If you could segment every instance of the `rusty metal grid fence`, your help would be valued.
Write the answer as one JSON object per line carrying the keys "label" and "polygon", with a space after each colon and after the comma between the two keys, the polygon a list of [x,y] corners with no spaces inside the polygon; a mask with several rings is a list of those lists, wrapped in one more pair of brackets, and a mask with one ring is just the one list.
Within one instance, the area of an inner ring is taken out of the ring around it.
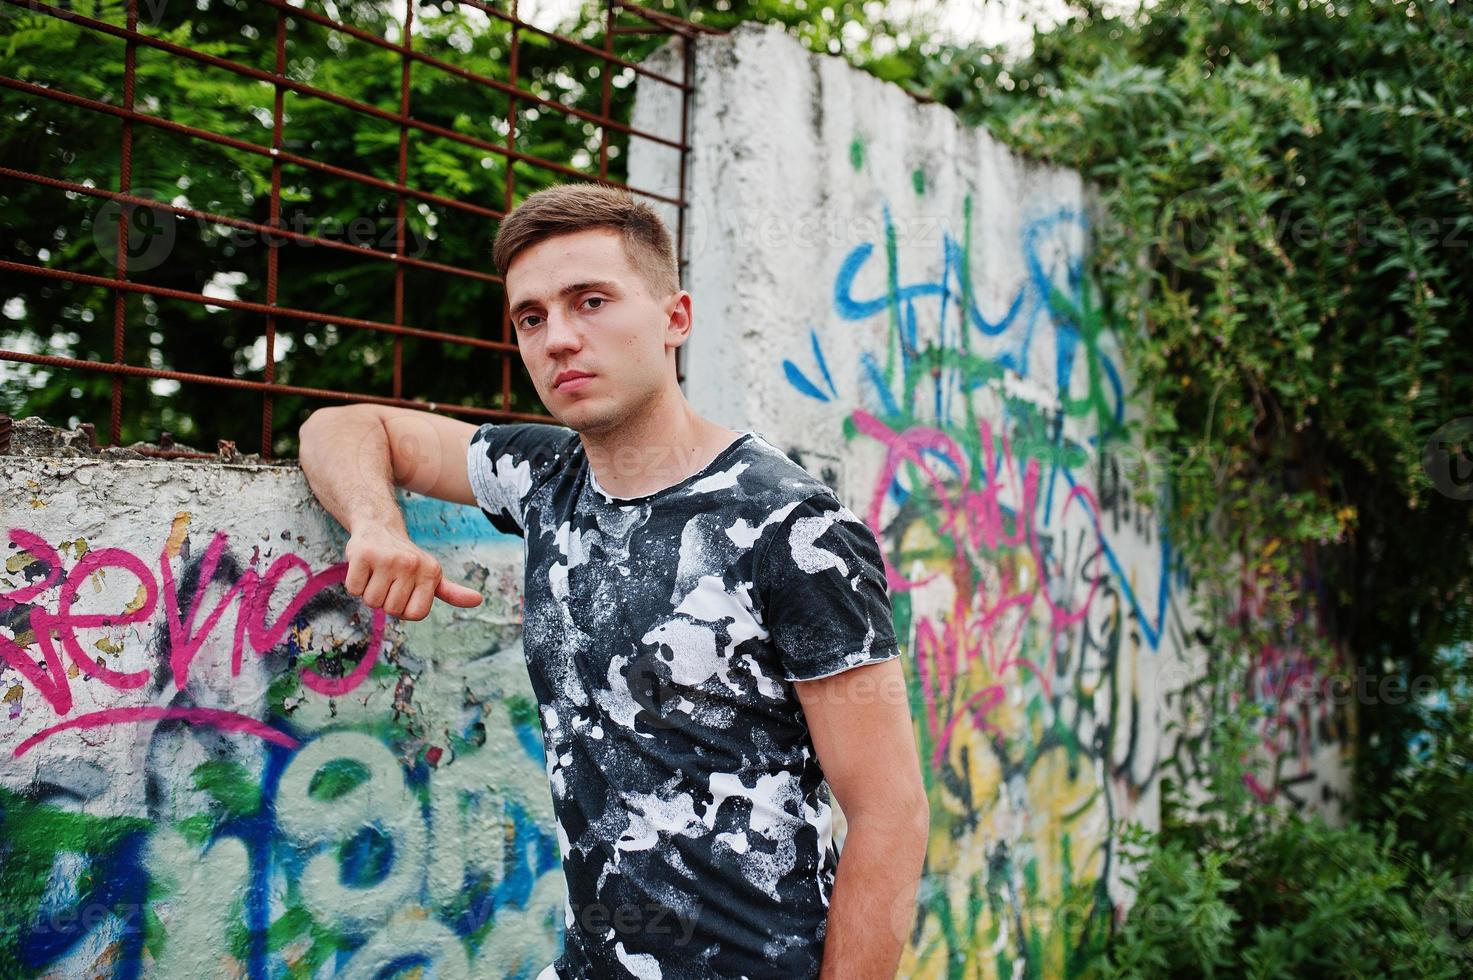
{"label": "rusty metal grid fence", "polygon": [[[47,262],[0,259],[0,273],[104,289],[112,328],[112,360],[92,360],[0,348],[0,360],[46,366],[65,379],[77,373],[105,374],[111,378],[110,441],[119,444],[125,415],[124,381],[131,377],[260,393],[260,455],[272,457],[275,397],[290,395],[331,402],[358,401],[447,412],[479,420],[546,419],[542,414],[513,410],[513,371],[521,371],[505,303],[500,301],[500,329],[451,331],[406,322],[406,272],[500,288],[501,280],[488,261],[495,225],[525,193],[529,171],[557,181],[598,181],[677,208],[677,251],[685,265],[685,162],[693,82],[692,40],[713,30],[626,0],[603,0],[602,45],[545,30],[519,17],[516,0],[500,5],[482,0],[446,0],[440,7],[471,11],[509,31],[504,78],[492,77],[415,46],[417,0],[397,0],[397,32],[375,33],[353,24],[329,2],[317,9],[302,0],[240,0],[273,9],[274,37],[260,39],[269,68],[226,58],[139,25],[141,15],[158,9],[128,0],[114,20],[85,14],[86,4],[32,0],[0,0],[1,5],[120,41],[123,61],[120,91],[99,98],[68,90],[67,79],[28,80],[0,65],[0,86],[30,99],[62,103],[94,120],[88,139],[117,141],[116,190],[92,176],[67,176],[0,165],[0,183],[19,182],[73,199],[91,199],[118,210],[115,262],[106,276]],[[256,301],[141,281],[131,268],[129,215],[134,209],[260,236],[265,245],[264,295]],[[258,378],[174,370],[126,361],[125,348],[129,303],[142,296],[262,317],[265,359]],[[134,151],[144,133],[164,133],[258,158],[270,168],[270,195],[264,222],[133,193]],[[161,110],[171,93],[145,90],[138,67],[139,54],[146,51],[216,69],[256,83],[271,94],[270,106],[251,107],[269,127],[269,143],[177,121]],[[278,324],[290,320],[393,338],[391,392],[353,391],[278,382]],[[312,245],[370,260],[393,272],[392,309],[377,317],[348,316],[281,302],[281,250],[289,244]],[[393,200],[392,237],[368,243],[292,228],[283,219],[283,172],[287,167],[372,189]],[[385,107],[294,78],[287,68],[292,21],[381,49],[397,63],[397,107]],[[391,177],[320,159],[288,143],[287,95],[344,109],[343,120],[375,120],[397,130],[397,170]],[[404,395],[405,342],[412,339],[488,352],[500,364],[496,408],[449,404]],[[416,184],[409,171],[410,140],[429,137],[501,159],[500,199],[442,193]],[[415,81],[425,73],[439,73],[506,99],[504,134],[493,140],[471,127],[442,125],[416,115]],[[566,104],[525,84],[519,63],[530,41],[600,65],[597,111]],[[412,204],[484,222],[484,267],[436,260],[406,242],[406,207]],[[615,118],[614,70],[680,91],[682,110],[678,139],[642,130]],[[543,155],[519,140],[519,110],[557,113],[597,128],[598,159],[581,168]],[[647,140],[680,154],[680,187],[673,197],[610,177],[611,148],[633,139]],[[618,41],[676,37],[684,68],[677,78],[621,56]],[[169,457],[207,455],[172,450],[166,433],[152,454]]]}

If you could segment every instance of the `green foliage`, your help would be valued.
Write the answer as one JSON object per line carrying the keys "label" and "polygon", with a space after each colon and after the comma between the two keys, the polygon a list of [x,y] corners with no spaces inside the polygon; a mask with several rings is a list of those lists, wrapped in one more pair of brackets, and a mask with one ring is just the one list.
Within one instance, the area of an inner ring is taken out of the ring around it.
{"label": "green foliage", "polygon": [[[1421,674],[1444,645],[1456,641],[1473,597],[1473,507],[1438,493],[1423,471],[1422,449],[1435,430],[1473,405],[1473,347],[1457,335],[1473,314],[1473,64],[1462,53],[1471,21],[1467,10],[1437,3],[1301,5],[1286,3],[1161,3],[1136,24],[1092,19],[1080,33],[1121,32],[1121,53],[1057,72],[1063,84],[1007,119],[1009,137],[1101,181],[1111,219],[1100,226],[1098,259],[1126,320],[1139,326],[1128,338],[1151,412],[1151,437],[1170,451],[1175,519],[1200,568],[1254,562],[1270,543],[1295,556],[1295,574],[1272,576],[1285,609],[1304,603],[1298,590],[1308,577],[1332,637],[1346,639],[1357,664]],[[1385,705],[1365,713],[1362,750],[1367,780],[1376,781],[1400,763],[1412,718]],[[1223,616],[1234,601],[1230,586],[1215,608]]]}
{"label": "green foliage", "polygon": [[[209,220],[129,207],[8,178],[0,183],[0,259],[112,278],[119,220],[129,225],[130,279],[160,287],[266,304],[272,252],[276,253],[277,305],[388,323],[401,301],[405,325],[483,339],[504,340],[500,285],[410,266],[396,279],[395,265],[355,252],[244,230]],[[346,326],[278,316],[275,325],[275,382],[391,396],[399,346],[403,397],[452,405],[543,411],[518,357],[411,338],[400,340]],[[414,198],[406,200],[404,240],[396,236],[396,194],[288,161],[280,166],[281,228],[490,274],[495,220]],[[124,360],[130,364],[250,380],[264,379],[266,318],[258,313],[128,293],[121,304]],[[135,123],[130,188],[134,195],[264,225],[270,223],[271,157]],[[0,165],[113,190],[119,186],[121,125],[116,119],[10,89],[0,89]],[[136,91],[139,111],[268,149],[272,143],[272,85],[140,45]],[[124,47],[121,41],[22,6],[0,5],[6,71],[35,84],[116,105],[123,89]],[[112,361],[116,302],[110,289],[8,274],[0,294],[0,345],[92,361]],[[208,448],[223,437],[255,449],[263,396],[237,389],[130,378],[124,381],[123,444],[168,430],[180,441]],[[908,39],[875,2],[726,2],[689,8],[658,0],[652,5],[723,28],[751,18],[783,23],[813,46],[877,64]],[[536,190],[569,177],[422,129],[409,129],[403,182],[417,190],[497,209]],[[313,96],[286,91],[282,147],[286,152],[390,182],[399,179],[399,126]],[[388,112],[400,108],[400,55],[287,16],[285,73],[288,78]],[[140,7],[143,33],[269,72],[275,69],[276,9],[250,0],[203,0]],[[496,82],[508,82],[511,30],[504,22],[430,0],[416,3],[414,49]],[[9,364],[0,380],[0,410],[66,424],[92,420],[106,441],[113,379]],[[420,62],[411,75],[410,114],[424,124],[501,146],[507,139],[508,96]],[[601,110],[604,68],[596,58],[532,32],[520,33],[518,83],[536,96],[593,114]],[[592,176],[598,174],[602,134],[594,123],[520,100],[516,104],[517,149]],[[374,36],[398,40],[401,0],[356,0],[325,11]],[[281,395],[274,402],[275,455],[294,453],[296,428],[323,400]],[[603,6],[591,3],[560,30],[601,48]],[[613,119],[629,124],[636,76],[617,68],[611,76]],[[664,35],[621,35],[617,53],[637,62],[666,40]],[[610,130],[608,176],[626,178],[629,136]],[[112,24],[125,23],[123,0],[93,0],[85,14]],[[510,364],[511,402],[501,405],[503,362]],[[625,27],[645,23],[626,13]]]}
{"label": "green foliage", "polygon": [[[1229,966],[1233,925],[1238,915],[1229,902],[1229,894],[1239,884],[1224,873],[1225,853],[1211,853],[1202,859],[1178,843],[1160,844],[1150,835],[1136,829],[1121,836],[1125,853],[1151,854],[1151,862],[1137,878],[1134,909],[1121,928],[1111,949],[1111,965],[1116,975],[1123,977],[1187,975],[1213,976]],[[1161,937],[1171,937],[1172,941],[1160,942]]]}
{"label": "green foliage", "polygon": [[[1109,975],[1121,977],[1310,976],[1453,978],[1463,976],[1473,952],[1469,880],[1440,871],[1418,842],[1399,832],[1395,821],[1337,827],[1254,806],[1241,785],[1254,757],[1251,712],[1233,719],[1210,735],[1210,784],[1200,797],[1189,800],[1169,791],[1160,832],[1129,828],[1121,836],[1137,897],[1109,952]],[[1473,786],[1467,768],[1452,774],[1466,794]],[[1424,805],[1432,801],[1413,792],[1402,800],[1406,806]],[[1430,785],[1420,777],[1412,781],[1424,789]]]}
{"label": "green foliage", "polygon": [[1473,707],[1470,703],[1470,649],[1448,649],[1438,661],[1439,695],[1417,705],[1424,724],[1410,760],[1384,784],[1363,800],[1362,810],[1366,817],[1392,823],[1407,846],[1427,856],[1433,866],[1449,870],[1456,879],[1473,875]]}
{"label": "green foliage", "polygon": [[[1465,56],[1472,18],[1465,6],[1438,2],[1299,3],[1295,0],[1165,0],[1132,12],[1075,2],[1070,18],[1036,36],[1030,57],[1008,65],[997,51],[976,47],[906,52],[912,70],[902,83],[940,100],[1026,155],[1078,169],[1100,192],[1092,261],[1123,331],[1149,445],[1168,465],[1143,477],[1170,483],[1163,505],[1193,568],[1235,570],[1264,593],[1250,623],[1240,622],[1242,581],[1236,574],[1201,576],[1194,589],[1217,633],[1216,670],[1240,675],[1250,655],[1314,604],[1318,637],[1297,636],[1299,644],[1346,649],[1354,666],[1411,677],[1431,675],[1438,651],[1473,638],[1473,506],[1438,491],[1424,468],[1423,451],[1438,428],[1473,407],[1473,261],[1473,61]],[[1372,795],[1401,765],[1421,723],[1411,705],[1380,705],[1361,714],[1359,778]]]}

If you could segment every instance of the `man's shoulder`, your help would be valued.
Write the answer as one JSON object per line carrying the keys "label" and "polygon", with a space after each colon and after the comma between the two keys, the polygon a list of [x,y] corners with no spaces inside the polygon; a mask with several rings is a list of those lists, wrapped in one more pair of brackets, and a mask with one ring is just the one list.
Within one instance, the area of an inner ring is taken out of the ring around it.
{"label": "man's shoulder", "polygon": [[743,452],[733,461],[734,467],[742,467],[738,477],[743,497],[760,511],[771,512],[801,503],[816,495],[838,496],[832,488],[759,433],[753,432],[742,448]]}
{"label": "man's shoulder", "polygon": [[488,422],[481,425],[471,434],[471,445],[487,455],[509,453],[525,456],[555,453],[577,439],[577,433],[563,425],[552,423],[521,422],[505,423]]}
{"label": "man's shoulder", "polygon": [[691,490],[710,489],[719,493],[720,503],[709,507],[721,515],[718,519],[732,541],[742,547],[765,552],[773,539],[784,527],[806,515],[842,510],[843,504],[834,489],[806,469],[759,433],[753,432],[725,465]]}
{"label": "man's shoulder", "polygon": [[468,450],[468,462],[473,478],[478,471],[510,482],[516,486],[519,496],[524,496],[550,474],[560,469],[581,451],[581,443],[576,432],[562,425],[541,423],[488,423],[480,426],[472,435]]}
{"label": "man's shoulder", "polygon": [[526,499],[578,451],[581,445],[575,432],[563,426],[539,423],[486,423],[476,428],[467,447],[467,475],[477,502],[498,529],[508,533],[521,533],[521,513]]}

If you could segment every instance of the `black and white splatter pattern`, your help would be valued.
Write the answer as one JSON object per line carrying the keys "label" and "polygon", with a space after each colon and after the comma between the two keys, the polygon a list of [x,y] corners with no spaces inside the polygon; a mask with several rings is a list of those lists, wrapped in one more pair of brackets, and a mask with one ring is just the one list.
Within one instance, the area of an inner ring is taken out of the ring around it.
{"label": "black and white splatter pattern", "polygon": [[744,433],[698,473],[665,490],[637,499],[613,498],[597,484],[576,433],[557,425],[486,424],[476,431],[468,452],[469,477],[479,504],[497,529],[526,537],[524,651],[539,709],[568,896],[563,954],[550,969],[562,978],[817,977],[836,862],[829,794],[792,683],[898,656],[878,544],[870,530],[825,486],[755,432]]}

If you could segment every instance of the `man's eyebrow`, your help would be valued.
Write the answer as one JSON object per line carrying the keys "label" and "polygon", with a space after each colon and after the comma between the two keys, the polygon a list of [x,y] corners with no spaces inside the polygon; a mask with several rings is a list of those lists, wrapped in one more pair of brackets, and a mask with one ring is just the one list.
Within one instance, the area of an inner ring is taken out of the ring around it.
{"label": "man's eyebrow", "polygon": [[[616,291],[617,287],[614,282],[606,280],[596,280],[573,283],[562,287],[558,292],[558,297],[564,297],[585,291],[595,290]],[[537,305],[542,301],[534,297],[525,299],[519,302],[511,309],[511,315],[515,317],[526,308]]]}

